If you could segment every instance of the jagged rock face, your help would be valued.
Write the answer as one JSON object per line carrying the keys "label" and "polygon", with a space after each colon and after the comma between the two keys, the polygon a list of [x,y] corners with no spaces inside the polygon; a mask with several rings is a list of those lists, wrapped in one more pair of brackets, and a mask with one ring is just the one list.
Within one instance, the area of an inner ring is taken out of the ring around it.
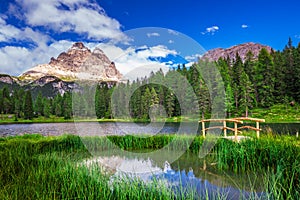
{"label": "jagged rock face", "polygon": [[252,59],[257,59],[260,51],[264,48],[270,53],[272,50],[272,48],[268,46],[263,45],[250,42],[248,43],[242,44],[231,47],[226,49],[220,48],[213,49],[206,52],[201,59],[204,60],[212,61],[216,61],[220,58],[228,58],[231,60],[235,60],[236,56],[237,52],[238,53],[244,63],[245,59],[246,60],[247,53],[250,51],[251,51],[253,55]]}
{"label": "jagged rock face", "polygon": [[20,76],[20,80],[30,81],[38,79],[45,76],[54,76],[66,81],[72,81],[80,79],[94,80],[99,81],[118,81],[123,77],[120,73],[100,48],[95,48],[92,53],[90,49],[86,48],[82,42],[75,43],[67,52],[62,53],[56,58],[51,58],[49,64],[38,65],[24,73]]}
{"label": "jagged rock face", "polygon": [[14,82],[13,78],[11,76],[7,75],[0,75],[0,82],[2,82],[8,84],[13,84]]}

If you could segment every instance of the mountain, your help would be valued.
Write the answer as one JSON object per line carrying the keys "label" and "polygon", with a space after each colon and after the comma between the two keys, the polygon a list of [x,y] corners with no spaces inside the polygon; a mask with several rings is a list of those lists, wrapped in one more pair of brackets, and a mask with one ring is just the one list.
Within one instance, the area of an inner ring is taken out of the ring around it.
{"label": "mountain", "polygon": [[0,88],[5,86],[11,89],[19,88],[23,88],[26,90],[31,90],[35,97],[40,90],[44,96],[52,97],[59,93],[62,94],[75,90],[80,91],[80,86],[75,82],[78,80],[89,80],[101,82],[115,83],[121,81],[122,77],[121,73],[117,69],[115,65],[104,53],[100,48],[96,48],[92,51],[86,47],[80,42],[76,42],[67,52],[63,52],[56,58],[52,58],[48,64],[41,64],[34,67],[25,72],[18,77],[14,77],[6,74],[0,74]]}
{"label": "mountain", "polygon": [[246,61],[246,56],[249,51],[251,51],[253,55],[253,59],[257,59],[260,51],[264,48],[270,53],[272,50],[272,48],[268,46],[256,43],[250,42],[249,43],[239,44],[241,45],[236,45],[226,49],[220,48],[213,49],[208,51],[203,55],[201,59],[204,60],[212,61],[216,61],[220,58],[225,58],[225,59],[229,57],[230,60],[235,60],[236,54],[238,53],[244,63],[245,59]]}
{"label": "mountain", "polygon": [[80,79],[93,80],[100,81],[113,82],[117,82],[121,80],[122,76],[116,68],[114,62],[111,62],[101,49],[95,48],[93,52],[89,49],[85,47],[83,43],[77,42],[66,52],[61,53],[57,58],[52,58],[48,64],[43,64],[35,66],[19,76],[19,80],[27,82],[31,82],[35,80],[39,79],[45,76],[54,76],[62,80],[67,81],[74,81]]}

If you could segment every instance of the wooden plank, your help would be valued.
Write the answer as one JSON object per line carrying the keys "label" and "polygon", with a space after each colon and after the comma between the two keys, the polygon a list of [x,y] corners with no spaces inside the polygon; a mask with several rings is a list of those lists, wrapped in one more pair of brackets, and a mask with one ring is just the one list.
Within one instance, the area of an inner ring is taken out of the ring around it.
{"label": "wooden plank", "polygon": [[235,119],[204,119],[206,120],[201,120],[198,122],[225,122],[223,121],[237,123],[243,124],[243,121]]}
{"label": "wooden plank", "polygon": [[239,130],[242,129],[249,129],[257,131],[259,130],[259,131],[262,129],[258,129],[254,127],[250,126],[243,126],[238,128]]}
{"label": "wooden plank", "polygon": [[223,129],[225,127],[221,126],[213,126],[215,127],[211,127],[205,128],[205,130],[218,129]]}
{"label": "wooden plank", "polygon": [[233,119],[245,121],[250,121],[261,122],[265,122],[265,119],[254,118],[244,117],[236,117],[238,118],[233,118]]}

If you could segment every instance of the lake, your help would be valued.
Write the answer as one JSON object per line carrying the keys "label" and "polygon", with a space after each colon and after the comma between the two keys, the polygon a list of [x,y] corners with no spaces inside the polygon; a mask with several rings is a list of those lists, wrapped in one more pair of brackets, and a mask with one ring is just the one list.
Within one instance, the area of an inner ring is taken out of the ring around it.
{"label": "lake", "polygon": [[[139,179],[146,183],[152,182],[153,181],[161,183],[171,189],[176,193],[182,195],[183,190],[192,190],[196,196],[207,197],[210,199],[218,199],[218,197],[224,197],[221,199],[248,199],[263,198],[268,196],[264,191],[264,180],[260,174],[253,174],[248,173],[236,174],[229,172],[218,170],[214,163],[199,158],[196,154],[188,153],[183,154],[179,159],[174,162],[170,163],[168,159],[162,159],[163,155],[158,154],[154,156],[146,153],[137,153],[133,154],[127,151],[113,151],[98,152],[100,153],[92,159],[81,162],[79,163],[88,166],[95,164],[99,166],[103,166],[111,175],[111,181],[117,181],[121,178]],[[176,152],[168,151],[169,157],[176,155]]]}
{"label": "lake", "polygon": [[[74,123],[45,123],[23,124],[8,124],[0,125],[0,136],[8,136],[21,135],[25,133],[36,133],[44,135],[51,135],[74,134],[83,135],[83,133],[89,133],[89,135],[117,135],[145,133],[150,134],[158,134],[156,133],[168,134],[177,133],[180,127],[180,123],[153,123],[149,124],[145,123],[134,123],[124,122],[120,123],[110,122],[99,122],[101,123],[93,122],[78,122]],[[294,135],[298,132],[300,132],[300,123],[261,123],[261,127],[263,130],[270,129],[275,133],[282,134],[290,134]],[[183,123],[181,132],[194,134],[196,129],[199,134],[201,130],[201,125],[195,127],[195,123],[191,124],[187,123]]]}
{"label": "lake", "polygon": [[[143,152],[135,152],[135,154],[120,150],[116,151],[109,151],[99,152],[90,160],[85,161],[84,164],[95,163],[108,168],[111,174],[111,182],[123,176],[142,179],[145,182],[150,182],[154,180],[158,180],[178,193],[182,192],[182,188],[190,188],[198,195],[203,196],[207,196],[211,199],[215,199],[215,197],[224,196],[230,199],[246,199],[252,197],[258,197],[263,198],[267,195],[264,190],[264,177],[259,174],[252,174],[248,173],[242,174],[236,174],[229,171],[221,171],[217,169],[216,163],[211,163],[209,160],[201,159],[196,155],[191,153],[184,153],[177,159],[171,159],[177,156],[178,152],[169,152],[165,155],[161,154],[157,157],[149,155]],[[0,137],[20,135],[27,133],[38,133],[44,135],[59,135],[66,134],[85,135],[81,133],[88,133],[88,135],[122,135],[130,133],[139,134],[137,133],[159,134],[172,134],[177,132],[180,127],[180,123],[153,123],[149,124],[145,123],[124,123],[104,122],[100,123],[94,122],[82,122],[78,123],[46,123],[24,124],[12,124],[0,125]],[[300,123],[295,123],[273,124],[261,123],[263,129],[271,128],[275,133],[284,134],[288,133],[293,134],[300,130]],[[194,124],[184,123],[183,130],[187,133],[194,134]],[[197,132],[200,133],[201,126],[196,126]]]}

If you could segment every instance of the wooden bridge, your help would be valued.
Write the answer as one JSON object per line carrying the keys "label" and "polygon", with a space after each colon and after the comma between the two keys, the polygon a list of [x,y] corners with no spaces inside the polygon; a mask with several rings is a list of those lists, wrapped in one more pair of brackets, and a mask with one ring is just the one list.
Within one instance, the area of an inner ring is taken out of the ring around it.
{"label": "wooden bridge", "polygon": [[[226,139],[227,135],[227,130],[233,131],[234,133],[234,138],[237,142],[238,138],[238,133],[242,133],[241,132],[240,130],[244,129],[248,129],[255,130],[257,138],[259,138],[261,129],[259,123],[261,122],[265,122],[265,119],[252,118],[246,117],[237,117],[239,118],[223,119],[206,119],[198,121],[202,123],[202,134],[204,138],[206,135],[206,131],[214,129],[222,129],[224,132],[224,136]],[[256,122],[256,127],[250,126],[244,126],[238,127],[238,124],[243,124],[244,122],[245,121],[249,121]],[[206,128],[205,125],[206,122],[218,122],[222,125],[218,126],[214,126]],[[228,127],[227,128],[227,123],[234,123],[234,128]]]}

